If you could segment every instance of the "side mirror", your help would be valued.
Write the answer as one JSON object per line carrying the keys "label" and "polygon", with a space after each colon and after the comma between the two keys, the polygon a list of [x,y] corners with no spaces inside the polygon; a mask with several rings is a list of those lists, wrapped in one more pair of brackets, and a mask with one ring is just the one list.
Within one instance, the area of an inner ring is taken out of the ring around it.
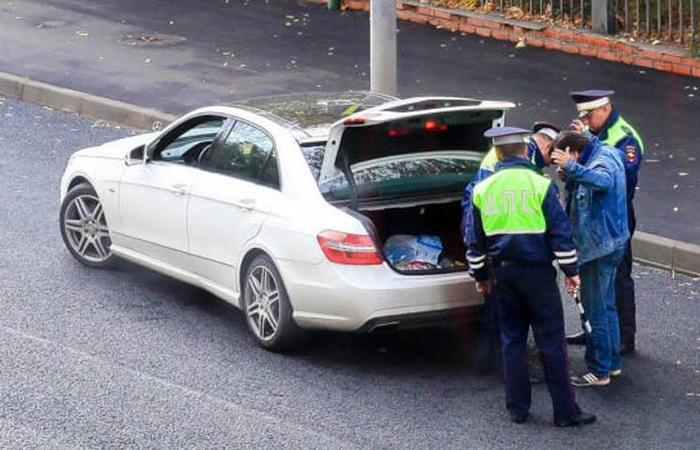
{"label": "side mirror", "polygon": [[142,164],[144,163],[144,145],[133,150],[126,154],[124,158],[124,162],[126,166],[132,166]]}

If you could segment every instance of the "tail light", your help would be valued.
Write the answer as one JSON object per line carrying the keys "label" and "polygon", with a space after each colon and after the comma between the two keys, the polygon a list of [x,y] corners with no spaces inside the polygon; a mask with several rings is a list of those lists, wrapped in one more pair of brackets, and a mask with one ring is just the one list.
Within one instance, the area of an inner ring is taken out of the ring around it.
{"label": "tail light", "polygon": [[317,237],[320,246],[328,260],[335,263],[354,265],[373,265],[382,264],[383,260],[381,256],[378,252],[370,236],[366,235],[357,235],[328,230],[320,233]]}

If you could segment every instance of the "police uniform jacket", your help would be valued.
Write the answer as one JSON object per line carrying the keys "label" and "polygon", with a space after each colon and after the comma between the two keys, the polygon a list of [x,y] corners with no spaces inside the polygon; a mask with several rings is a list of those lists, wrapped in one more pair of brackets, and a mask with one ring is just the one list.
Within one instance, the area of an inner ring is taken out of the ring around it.
{"label": "police uniform jacket", "polygon": [[547,265],[555,259],[568,277],[578,274],[578,263],[577,252],[573,242],[571,225],[559,201],[557,189],[554,183],[536,172],[536,167],[526,160],[519,158],[509,158],[496,164],[496,173],[475,185],[472,197],[472,212],[467,232],[468,260],[472,276],[479,282],[490,278],[485,260],[489,255],[495,263],[512,262]]}

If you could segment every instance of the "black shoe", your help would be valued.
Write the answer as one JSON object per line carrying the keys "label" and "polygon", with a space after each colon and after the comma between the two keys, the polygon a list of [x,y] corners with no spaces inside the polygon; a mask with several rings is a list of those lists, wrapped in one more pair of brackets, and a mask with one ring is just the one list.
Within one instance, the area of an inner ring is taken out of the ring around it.
{"label": "black shoe", "polygon": [[529,417],[529,413],[524,413],[526,414],[512,414],[510,415],[511,419],[511,421],[517,424],[522,424],[526,422]]}
{"label": "black shoe", "polygon": [[619,354],[622,356],[630,355],[634,353],[635,353],[635,345],[634,341],[630,341],[632,342],[628,342],[621,345]]}
{"label": "black shoe", "polygon": [[569,345],[586,345],[586,333],[582,331],[581,332],[569,335],[566,336],[566,340]]}
{"label": "black shoe", "polygon": [[582,412],[577,415],[571,417],[567,419],[559,420],[555,420],[554,425],[557,427],[568,427],[591,424],[596,421],[596,417],[594,414]]}

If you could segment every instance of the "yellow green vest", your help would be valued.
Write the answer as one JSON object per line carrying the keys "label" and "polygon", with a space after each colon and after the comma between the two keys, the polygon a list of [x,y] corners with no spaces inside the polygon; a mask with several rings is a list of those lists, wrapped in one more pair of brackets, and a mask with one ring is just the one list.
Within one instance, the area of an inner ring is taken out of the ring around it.
{"label": "yellow green vest", "polygon": [[634,128],[623,118],[619,116],[615,124],[607,130],[607,135],[606,139],[602,140],[605,144],[616,147],[618,142],[625,138],[628,134],[632,134],[639,144],[641,153],[644,154],[644,144],[640,136]]}
{"label": "yellow green vest", "polygon": [[502,234],[543,234],[546,230],[546,220],[542,209],[542,205],[550,185],[551,181],[528,168],[507,168],[500,171],[480,182],[475,186],[473,198],[474,205],[479,208],[484,231],[487,236]]}

